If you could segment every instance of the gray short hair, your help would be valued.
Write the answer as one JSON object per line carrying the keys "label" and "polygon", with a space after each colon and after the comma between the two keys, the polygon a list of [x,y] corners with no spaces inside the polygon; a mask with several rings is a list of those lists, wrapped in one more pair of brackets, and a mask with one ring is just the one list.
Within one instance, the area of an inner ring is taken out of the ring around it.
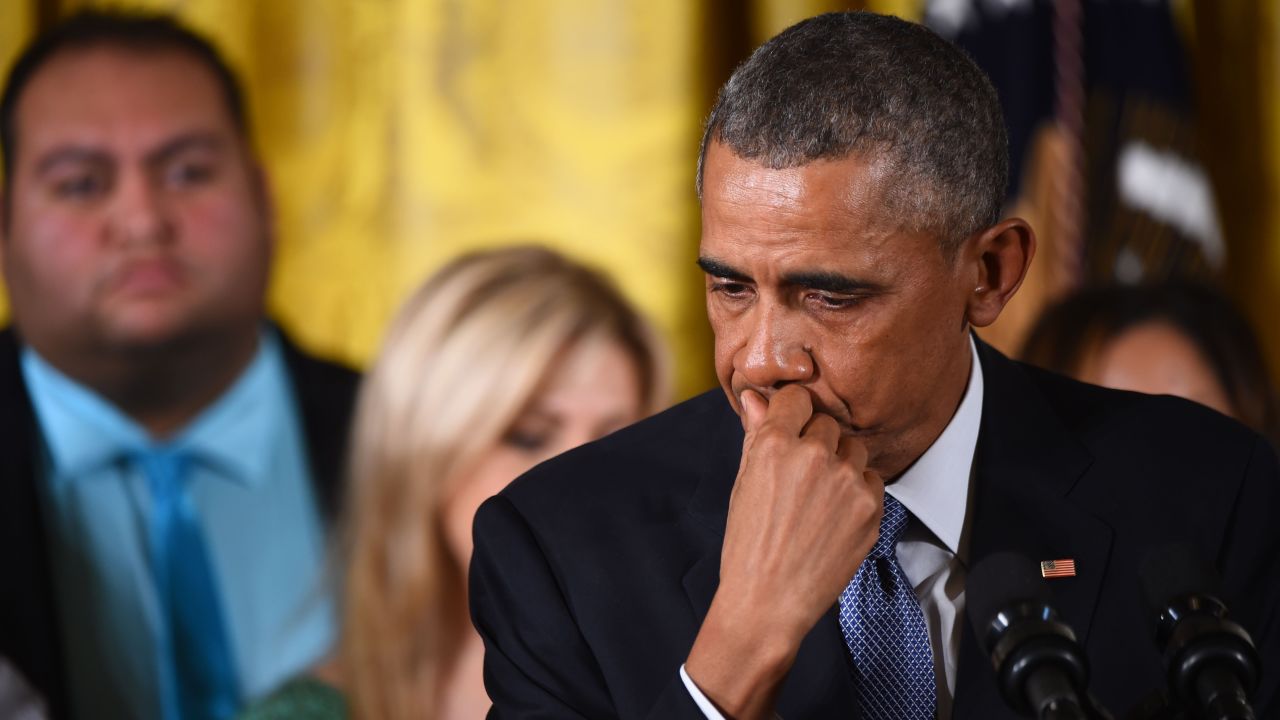
{"label": "gray short hair", "polygon": [[999,221],[1008,177],[1007,136],[998,97],[988,78],[964,52],[925,27],[891,17],[858,12],[824,14],[802,21],[763,44],[734,73],[720,91],[702,138],[697,179],[699,197],[708,147],[715,140],[742,157],[774,169],[800,166],[819,159],[839,159],[855,153],[887,163],[890,174],[884,192],[885,205],[907,228],[937,233],[947,251],[954,250],[964,238]]}

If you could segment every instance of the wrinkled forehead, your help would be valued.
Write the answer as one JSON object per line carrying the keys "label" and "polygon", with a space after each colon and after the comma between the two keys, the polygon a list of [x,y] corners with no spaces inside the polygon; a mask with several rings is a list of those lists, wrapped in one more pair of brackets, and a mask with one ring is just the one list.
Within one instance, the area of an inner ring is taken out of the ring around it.
{"label": "wrinkled forehead", "polygon": [[707,158],[702,211],[704,240],[716,241],[726,231],[738,236],[759,234],[788,236],[800,242],[812,234],[836,235],[894,231],[904,224],[891,212],[886,197],[899,182],[896,163],[884,155],[851,154],[837,159],[820,159],[802,165],[774,168],[737,155],[725,146],[713,143]]}

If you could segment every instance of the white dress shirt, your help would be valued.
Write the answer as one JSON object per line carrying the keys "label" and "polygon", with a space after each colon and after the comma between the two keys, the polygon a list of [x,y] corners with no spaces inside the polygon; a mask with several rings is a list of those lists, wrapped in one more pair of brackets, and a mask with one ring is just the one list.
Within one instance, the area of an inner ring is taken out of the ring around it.
{"label": "white dress shirt", "polygon": [[[934,664],[937,693],[936,718],[946,720],[951,717],[963,620],[969,517],[970,482],[983,405],[983,377],[975,344],[971,338],[971,369],[968,385],[956,413],[933,444],[898,479],[886,486],[886,492],[896,498],[910,513],[912,518],[896,546],[898,560],[914,591],[925,618]],[[693,682],[682,665],[679,675],[698,706],[709,720],[724,720],[722,715]]]}

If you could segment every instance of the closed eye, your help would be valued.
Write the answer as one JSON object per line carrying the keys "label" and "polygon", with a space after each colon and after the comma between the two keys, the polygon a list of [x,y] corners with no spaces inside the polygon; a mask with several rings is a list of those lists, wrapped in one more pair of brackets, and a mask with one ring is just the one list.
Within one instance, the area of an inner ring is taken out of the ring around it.
{"label": "closed eye", "polygon": [[549,444],[549,435],[545,432],[537,432],[528,430],[513,428],[502,437],[502,442],[521,451],[528,453],[535,453],[540,452]]}
{"label": "closed eye", "polygon": [[810,292],[805,295],[805,301],[823,309],[838,310],[852,307],[866,299],[862,296],[857,296],[835,295],[826,293]]}
{"label": "closed eye", "polygon": [[738,298],[744,298],[750,295],[752,291],[752,287],[748,284],[732,280],[724,279],[711,279],[710,284],[709,291],[731,299]]}

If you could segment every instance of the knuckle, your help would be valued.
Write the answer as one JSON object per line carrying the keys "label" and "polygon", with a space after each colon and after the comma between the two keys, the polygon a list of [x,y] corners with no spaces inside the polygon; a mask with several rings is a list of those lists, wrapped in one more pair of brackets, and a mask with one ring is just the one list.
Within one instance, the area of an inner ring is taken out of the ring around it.
{"label": "knuckle", "polygon": [[836,473],[843,484],[849,487],[851,492],[856,492],[860,475],[858,471],[846,461],[840,459],[836,459],[834,472]]}
{"label": "knuckle", "polygon": [[868,493],[857,493],[852,502],[853,508],[853,512],[864,519],[868,519],[875,516],[880,510],[880,504]]}
{"label": "knuckle", "polygon": [[767,424],[760,428],[756,435],[755,443],[765,449],[771,451],[775,451],[779,450],[786,440],[784,432],[774,424]]}
{"label": "knuckle", "polygon": [[808,434],[799,438],[799,448],[805,452],[817,455],[825,455],[829,454],[826,444],[819,437],[812,434]]}
{"label": "knuckle", "polygon": [[804,464],[810,468],[826,470],[829,466],[831,461],[831,454],[828,449],[821,441],[811,438],[803,438],[795,452],[795,456]]}

